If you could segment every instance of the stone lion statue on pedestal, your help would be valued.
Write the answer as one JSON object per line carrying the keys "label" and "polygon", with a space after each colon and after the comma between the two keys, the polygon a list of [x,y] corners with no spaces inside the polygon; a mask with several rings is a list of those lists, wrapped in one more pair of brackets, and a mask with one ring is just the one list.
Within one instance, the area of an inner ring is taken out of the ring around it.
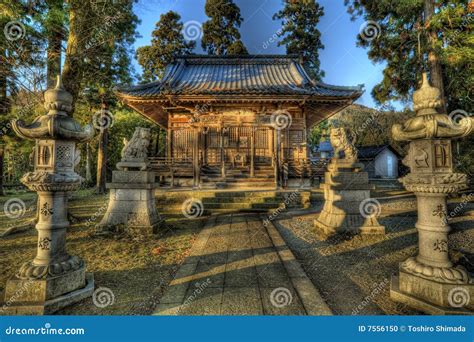
{"label": "stone lion statue on pedestal", "polygon": [[124,137],[124,146],[121,152],[122,161],[117,164],[117,168],[120,170],[131,168],[137,168],[141,170],[145,170],[148,166],[148,148],[150,144],[151,136],[151,132],[149,128],[137,127],[132,137],[129,141]]}
{"label": "stone lion statue on pedestal", "polygon": [[[353,162],[357,162],[358,155],[357,151],[354,145],[355,144],[356,136],[352,130],[344,128],[332,128],[330,132],[330,142],[334,149],[334,158],[338,159],[342,159]],[[340,151],[344,152],[344,157],[341,157]]]}

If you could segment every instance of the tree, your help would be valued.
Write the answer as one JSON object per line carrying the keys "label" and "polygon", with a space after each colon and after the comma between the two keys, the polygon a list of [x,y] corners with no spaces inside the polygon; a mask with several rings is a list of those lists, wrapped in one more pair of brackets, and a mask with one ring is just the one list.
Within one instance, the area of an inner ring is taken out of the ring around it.
{"label": "tree", "polygon": [[[98,193],[104,193],[106,189],[107,167],[107,149],[109,137],[109,129],[113,121],[113,114],[111,110],[117,104],[113,89],[116,84],[131,83],[133,71],[131,65],[131,47],[136,36],[136,27],[138,20],[133,11],[133,1],[111,1],[105,6],[99,7],[93,6],[88,18],[81,18],[76,24],[83,28],[83,20],[89,22],[89,29],[84,37],[80,37],[84,40],[76,45],[82,52],[78,70],[81,76],[81,81],[80,85],[83,92],[79,94],[79,101],[86,104],[94,114],[93,120],[96,127],[99,131],[97,157],[97,168],[96,189]],[[84,9],[78,7],[76,11],[83,14]],[[90,117],[90,112],[85,115]],[[89,7],[84,10],[89,11]]]}
{"label": "tree", "polygon": [[324,15],[324,9],[317,1],[313,0],[298,1],[294,0],[285,0],[285,4],[284,8],[274,15],[272,19],[277,19],[282,20],[282,28],[280,34],[284,38],[277,44],[280,46],[285,45],[287,54],[299,54],[302,58],[305,68],[310,76],[318,81],[324,76],[324,72],[320,70],[319,50],[325,48],[321,41],[321,34],[317,27],[321,17]]}
{"label": "tree", "polygon": [[203,35],[201,43],[203,48],[208,54],[215,55],[224,55],[229,54],[229,48],[232,54],[237,53],[245,54],[247,50],[244,45],[240,40],[241,36],[238,29],[243,21],[239,7],[231,0],[207,0],[205,6],[205,13],[210,19],[203,24]]}
{"label": "tree", "polygon": [[375,62],[386,62],[383,80],[371,91],[374,98],[379,104],[391,100],[410,100],[412,93],[418,86],[422,70],[429,70],[431,81],[444,95],[448,106],[448,112],[455,109],[462,109],[472,112],[472,93],[474,81],[472,62],[474,53],[474,41],[472,37],[473,23],[467,0],[441,0],[391,1],[345,0],[349,11],[355,17],[362,16],[366,21],[366,28],[359,34],[358,45],[369,48],[368,57]]}
{"label": "tree", "polygon": [[152,34],[151,45],[138,48],[136,54],[137,59],[143,70],[142,81],[150,82],[159,79],[163,74],[165,67],[170,63],[176,55],[182,55],[191,53],[195,46],[195,41],[191,40],[187,41],[183,35],[183,25],[180,21],[181,17],[177,12],[170,11],[160,16],[160,20],[156,23],[156,27]]}
{"label": "tree", "polygon": [[66,30],[67,13],[64,8],[64,0],[46,0],[44,1],[36,1],[37,8],[35,12],[34,17],[41,26],[41,34],[46,41],[47,46],[46,51],[46,64],[47,70],[46,74],[47,82],[47,88],[51,88],[55,86],[57,76],[61,74],[61,67],[62,45],[66,34]]}
{"label": "tree", "polygon": [[329,126],[329,120],[324,120],[318,124],[311,128],[311,129],[308,136],[308,144],[310,148],[311,151],[316,151],[319,147],[319,145],[323,137],[328,134]]}
{"label": "tree", "polygon": [[238,40],[231,44],[227,50],[227,54],[230,55],[248,55],[248,52],[241,40]]}
{"label": "tree", "polygon": [[[0,132],[1,139],[0,168],[0,179],[4,181],[4,159],[9,149],[18,142],[9,125],[9,120],[14,117],[11,112],[14,105],[13,97],[31,85],[34,90],[41,81],[41,74],[36,72],[43,67],[43,62],[40,57],[43,43],[38,31],[30,21],[31,12],[39,5],[35,3],[31,4],[25,1],[11,0],[5,0],[0,3],[0,26],[2,30],[0,37]],[[27,109],[30,107],[24,106],[22,113],[25,119],[28,113]],[[3,182],[0,182],[0,193],[3,193]],[[13,150],[18,152],[18,148]]]}

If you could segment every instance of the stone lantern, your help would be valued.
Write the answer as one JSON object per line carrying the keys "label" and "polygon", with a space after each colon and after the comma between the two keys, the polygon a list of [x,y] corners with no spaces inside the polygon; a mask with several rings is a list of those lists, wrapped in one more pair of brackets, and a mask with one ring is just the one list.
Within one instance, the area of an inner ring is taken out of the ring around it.
{"label": "stone lantern", "polygon": [[59,76],[56,87],[45,92],[45,108],[48,112],[28,125],[19,120],[12,121],[12,126],[17,135],[22,138],[35,140],[34,155],[34,170],[24,175],[21,181],[31,190],[37,192],[39,198],[37,230],[38,234],[37,253],[34,259],[23,264],[18,272],[7,282],[5,292],[5,306],[10,314],[49,314],[92,295],[94,287],[93,275],[85,272],[86,267],[83,259],[68,254],[66,248],[66,233],[69,226],[67,215],[68,193],[79,188],[82,178],[74,170],[80,159],[79,151],[76,147],[76,142],[83,142],[92,138],[94,134],[93,126],[89,125],[84,128],[68,114],[72,109],[72,96],[63,87]]}
{"label": "stone lantern", "polygon": [[412,192],[417,196],[418,216],[416,226],[418,233],[418,256],[409,258],[400,264],[398,276],[393,277],[391,287],[391,298],[424,312],[432,314],[469,313],[474,307],[474,285],[473,280],[462,266],[454,266],[449,257],[448,233],[450,229],[447,220],[447,196],[467,188],[467,175],[453,172],[452,150],[451,139],[465,137],[474,130],[474,118],[465,117],[457,124],[445,113],[438,113],[437,108],[441,107],[440,91],[430,85],[426,74],[423,74],[423,82],[421,88],[413,96],[416,117],[409,119],[402,125],[393,125],[392,130],[393,138],[398,141],[410,141],[409,152],[403,163],[409,167],[411,172],[400,180],[408,191]]}

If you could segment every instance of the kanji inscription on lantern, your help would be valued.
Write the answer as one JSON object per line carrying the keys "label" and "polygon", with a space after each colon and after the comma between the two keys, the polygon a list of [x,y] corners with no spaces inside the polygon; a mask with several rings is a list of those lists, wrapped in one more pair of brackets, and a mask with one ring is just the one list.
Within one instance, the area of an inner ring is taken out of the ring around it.
{"label": "kanji inscription on lantern", "polygon": [[51,207],[50,206],[48,202],[45,202],[41,209],[41,213],[42,215],[48,217],[46,216],[51,216],[53,213],[53,208]]}
{"label": "kanji inscription on lantern", "polygon": [[434,242],[434,250],[445,253],[443,252],[448,252],[448,241],[446,240],[439,240],[439,239]]}
{"label": "kanji inscription on lantern", "polygon": [[51,245],[51,241],[52,241],[49,237],[45,237],[41,239],[40,239],[38,243],[39,248],[42,250],[50,250]]}

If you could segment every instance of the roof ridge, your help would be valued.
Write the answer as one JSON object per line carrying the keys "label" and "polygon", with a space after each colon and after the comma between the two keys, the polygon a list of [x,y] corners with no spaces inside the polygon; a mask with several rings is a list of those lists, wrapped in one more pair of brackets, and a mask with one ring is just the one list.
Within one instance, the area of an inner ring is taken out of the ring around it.
{"label": "roof ridge", "polygon": [[196,54],[186,54],[182,55],[176,55],[174,59],[208,59],[206,58],[213,59],[250,59],[271,58],[275,58],[292,59],[299,58],[299,54],[252,54],[242,55],[244,54],[236,55],[218,55]]}
{"label": "roof ridge", "polygon": [[356,86],[340,86],[328,84],[321,81],[315,81],[317,86],[332,90],[348,90],[348,89],[356,91],[363,91],[364,85],[365,84],[360,84]]}

